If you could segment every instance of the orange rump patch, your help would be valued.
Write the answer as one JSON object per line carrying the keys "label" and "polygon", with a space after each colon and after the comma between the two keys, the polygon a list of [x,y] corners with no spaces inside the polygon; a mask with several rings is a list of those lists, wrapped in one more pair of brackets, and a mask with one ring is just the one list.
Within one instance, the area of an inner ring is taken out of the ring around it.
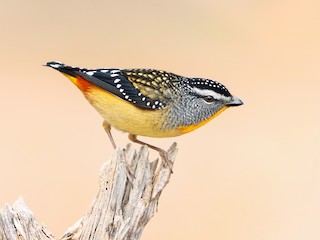
{"label": "orange rump patch", "polygon": [[82,92],[86,92],[87,91],[93,86],[94,86],[94,85],[83,78],[84,77],[78,76],[74,77],[67,74],[62,73],[64,74],[62,75],[64,75],[76,85]]}

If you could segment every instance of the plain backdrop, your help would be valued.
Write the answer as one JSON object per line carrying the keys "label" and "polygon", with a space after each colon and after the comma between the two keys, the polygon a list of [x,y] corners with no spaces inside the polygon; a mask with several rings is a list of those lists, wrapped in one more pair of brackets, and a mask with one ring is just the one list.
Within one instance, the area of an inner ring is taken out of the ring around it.
{"label": "plain backdrop", "polygon": [[[61,1],[13,1],[2,1],[0,11],[0,100],[0,206],[13,202],[22,195],[40,223],[45,223],[57,237],[87,212],[98,188],[99,167],[111,156],[113,149],[102,127],[102,119],[86,101],[79,90],[67,79],[56,71],[42,66],[48,61],[56,60],[82,67],[154,68],[166,70],[182,75],[215,79],[226,85],[231,92],[246,103],[241,107],[229,109],[199,130],[174,139],[142,139],[167,149],[174,140],[178,142],[179,151],[170,183],[161,196],[158,212],[145,229],[142,239],[190,240],[195,239],[246,240],[320,239],[320,120],[319,97],[320,29],[319,1],[278,0],[208,1],[204,0],[122,1]],[[128,141],[126,134],[114,131],[114,136],[118,145],[125,146]],[[151,159],[157,158],[157,154],[152,152]]]}

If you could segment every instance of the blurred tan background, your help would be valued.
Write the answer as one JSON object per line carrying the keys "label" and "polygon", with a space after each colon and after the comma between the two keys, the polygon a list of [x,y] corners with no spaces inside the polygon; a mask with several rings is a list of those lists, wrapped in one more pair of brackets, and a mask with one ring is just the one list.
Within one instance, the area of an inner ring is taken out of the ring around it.
{"label": "blurred tan background", "polygon": [[[13,1],[2,2],[0,10],[0,81],[1,85],[0,164],[0,206],[14,202],[21,194],[34,212],[38,221],[45,223],[58,237],[87,211],[98,188],[99,167],[112,155],[112,148],[101,125],[102,119],[86,101],[78,89],[64,77],[51,69],[42,67],[47,61],[56,60],[83,67],[116,67],[125,68],[140,67],[162,69],[187,76],[207,77],[224,83],[232,93],[244,101],[245,105],[227,110],[217,118],[195,132],[173,139],[153,139],[148,141],[167,149],[173,141],[178,141],[179,151],[171,181],[160,200],[159,211],[146,228],[142,239],[189,240],[193,239],[246,240],[320,239],[320,100],[319,95],[320,79],[320,2],[311,0],[301,1],[288,0],[272,1],[235,0],[217,1],[194,0],[180,1],[73,1]],[[116,142],[123,147],[128,142],[125,134],[114,132]]]}

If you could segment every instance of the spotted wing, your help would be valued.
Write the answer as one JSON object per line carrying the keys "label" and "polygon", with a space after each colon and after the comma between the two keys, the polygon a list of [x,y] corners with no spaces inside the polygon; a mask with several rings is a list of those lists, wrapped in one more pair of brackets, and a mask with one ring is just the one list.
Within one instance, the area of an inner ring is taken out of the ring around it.
{"label": "spotted wing", "polygon": [[125,69],[121,71],[124,72],[123,73],[136,89],[138,89],[141,95],[146,96],[153,102],[161,102],[164,104],[171,99],[174,92],[177,91],[176,84],[181,81],[181,76],[170,73],[164,71],[149,69]]}
{"label": "spotted wing", "polygon": [[49,62],[47,65],[73,77],[81,77],[93,84],[127,101],[140,108],[154,110],[161,109],[165,107],[170,98],[171,94],[174,89],[173,85],[176,80],[177,82],[179,76],[162,71],[158,71],[149,69],[126,69],[122,70],[118,69],[90,69],[67,66],[59,62]]}
{"label": "spotted wing", "polygon": [[97,69],[93,70],[80,71],[79,75],[95,85],[100,87],[131,103],[140,108],[154,110],[162,109],[166,106],[172,95],[173,91],[175,91],[174,83],[180,81],[179,76],[167,72],[148,69],[126,69],[122,70],[118,69]]}

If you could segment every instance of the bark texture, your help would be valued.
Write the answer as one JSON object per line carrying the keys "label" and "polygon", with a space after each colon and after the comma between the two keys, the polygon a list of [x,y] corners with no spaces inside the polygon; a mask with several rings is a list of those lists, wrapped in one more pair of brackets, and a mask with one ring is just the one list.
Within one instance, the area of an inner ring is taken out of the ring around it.
{"label": "bark texture", "polygon": [[[65,240],[73,240],[77,239],[86,240],[135,240],[140,239],[143,230],[145,226],[153,216],[157,208],[158,202],[162,191],[168,183],[171,175],[171,169],[162,162],[157,160],[150,162],[148,149],[145,145],[137,152],[129,143],[125,149],[116,148],[113,157],[102,166],[99,180],[100,188],[96,196],[91,210],[70,228],[66,232],[60,239]],[[27,207],[22,198],[20,198],[14,203],[12,207],[6,204],[0,212],[0,240],[31,240],[56,239],[45,226],[37,223],[31,210]],[[173,165],[177,150],[175,142],[168,151],[168,158],[172,165]]]}

